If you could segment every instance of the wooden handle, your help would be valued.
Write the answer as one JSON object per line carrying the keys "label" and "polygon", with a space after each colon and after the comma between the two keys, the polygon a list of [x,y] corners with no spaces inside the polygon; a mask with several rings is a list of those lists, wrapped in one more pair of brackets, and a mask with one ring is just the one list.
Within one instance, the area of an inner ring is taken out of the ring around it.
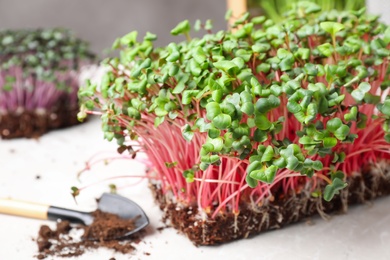
{"label": "wooden handle", "polygon": [[16,200],[10,199],[0,199],[0,213],[26,217],[40,219],[46,219],[48,218],[48,214],[49,205],[39,204],[34,203],[30,202]]}
{"label": "wooden handle", "polygon": [[246,12],[247,12],[247,1],[245,0],[227,0],[227,6],[228,10],[232,10],[232,15],[229,21],[229,26],[231,25]]}

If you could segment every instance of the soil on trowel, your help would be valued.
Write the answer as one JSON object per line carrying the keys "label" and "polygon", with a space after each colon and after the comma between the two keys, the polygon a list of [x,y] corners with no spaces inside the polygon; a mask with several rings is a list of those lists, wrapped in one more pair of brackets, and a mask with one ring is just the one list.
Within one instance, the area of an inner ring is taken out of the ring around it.
{"label": "soil on trowel", "polygon": [[101,247],[110,249],[125,254],[133,252],[135,249],[134,245],[139,243],[144,232],[140,232],[124,239],[117,239],[135,228],[135,219],[122,219],[116,215],[97,210],[92,213],[94,220],[92,224],[88,226],[84,226],[80,224],[72,225],[67,221],[62,221],[57,223],[56,229],[52,229],[46,225],[41,226],[36,240],[39,253],[36,257],[39,259],[44,259],[48,257],[68,257],[79,256],[92,249],[96,249]]}

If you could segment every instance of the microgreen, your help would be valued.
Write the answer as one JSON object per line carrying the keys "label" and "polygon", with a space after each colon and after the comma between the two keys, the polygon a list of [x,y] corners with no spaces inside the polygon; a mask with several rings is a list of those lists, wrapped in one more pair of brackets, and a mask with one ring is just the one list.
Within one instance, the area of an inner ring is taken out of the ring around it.
{"label": "microgreen", "polygon": [[[249,0],[248,4],[250,8],[257,8],[261,7],[264,12],[268,17],[274,21],[279,22],[283,21],[286,15],[293,13],[297,9],[304,9],[304,14],[315,14],[322,10],[323,11],[329,11],[333,10],[344,11],[353,11],[357,14],[365,11],[361,11],[365,6],[365,0],[318,0],[314,1],[302,0],[289,1],[271,0]],[[302,14],[302,11],[298,12]]]}
{"label": "microgreen", "polygon": [[25,109],[31,111],[38,109],[44,111],[51,109],[60,102],[64,102],[69,107],[77,107],[78,76],[77,72],[80,68],[82,64],[87,62],[93,58],[93,55],[89,52],[87,44],[74,36],[71,32],[63,29],[38,29],[36,30],[8,30],[0,31],[0,113],[14,112],[21,109]]}
{"label": "microgreen", "polygon": [[[88,84],[78,93],[83,102],[82,111],[86,113],[101,113],[106,140],[118,139],[123,144],[124,138],[138,141],[152,164],[155,176],[161,180],[164,191],[170,191],[180,200],[197,203],[203,209],[215,209],[214,215],[227,208],[237,210],[241,196],[245,194],[258,204],[278,189],[287,194],[298,192],[304,183],[310,182],[316,192],[327,185],[323,193],[324,199],[329,200],[346,186],[345,179],[365,164],[380,158],[389,158],[390,122],[390,102],[388,98],[389,31],[386,26],[364,12],[334,12],[316,13],[320,9],[301,4],[296,16],[291,14],[281,25],[260,17],[238,19],[240,26],[234,31],[207,32],[202,38],[190,38],[189,22],[181,23],[173,30],[173,34],[184,34],[188,41],[172,44],[162,48],[153,48],[152,40],[147,37],[139,42],[132,38],[132,44],[119,45],[121,57],[104,61],[111,69],[102,80],[101,88]],[[95,112],[85,105],[92,100]],[[343,172],[342,176],[332,177],[333,172]]]}

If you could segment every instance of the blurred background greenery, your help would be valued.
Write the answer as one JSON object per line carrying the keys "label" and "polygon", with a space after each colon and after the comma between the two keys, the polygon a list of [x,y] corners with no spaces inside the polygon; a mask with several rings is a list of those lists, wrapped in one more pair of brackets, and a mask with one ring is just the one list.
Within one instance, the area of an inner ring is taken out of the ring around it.
{"label": "blurred background greenery", "polygon": [[328,11],[334,9],[341,11],[344,10],[358,10],[366,6],[365,0],[248,0],[248,6],[251,11],[257,13],[266,15],[275,21],[279,22],[283,20],[283,14],[291,10],[291,7],[295,5],[301,1],[313,2],[320,6],[323,11]]}
{"label": "blurred background greenery", "polygon": [[[43,28],[63,27],[74,31],[77,36],[90,42],[93,51],[100,54],[104,49],[109,48],[115,39],[133,30],[139,31],[140,38],[148,31],[158,34],[157,45],[161,46],[173,41],[183,40],[185,38],[170,36],[170,30],[179,22],[187,18],[192,24],[198,19],[203,20],[212,19],[215,31],[227,28],[224,18],[227,6],[227,0],[109,0],[66,0],[0,0],[0,29]],[[258,13],[258,7],[264,7],[264,12],[278,19],[291,3],[295,3],[298,0],[248,0],[248,5],[252,11],[255,6]],[[381,14],[384,21],[390,22],[390,0],[366,0],[368,11],[375,14]],[[333,7],[351,9],[359,9],[365,0],[308,0],[318,2],[324,7],[329,8]]]}

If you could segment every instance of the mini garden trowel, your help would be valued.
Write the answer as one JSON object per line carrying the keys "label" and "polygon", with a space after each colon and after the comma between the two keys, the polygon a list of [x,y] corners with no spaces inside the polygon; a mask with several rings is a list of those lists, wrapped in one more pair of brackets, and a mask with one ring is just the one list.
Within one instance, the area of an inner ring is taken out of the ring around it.
{"label": "mini garden trowel", "polygon": [[[55,220],[59,219],[63,220],[67,220],[73,223],[80,223],[86,225],[90,225],[93,221],[92,212],[86,212],[63,208],[55,206],[34,203],[9,199],[0,199],[0,213],[8,214],[33,218]],[[98,209],[105,212],[117,215],[121,218],[126,219],[134,219],[135,223],[135,228],[126,233],[122,237],[117,237],[114,239],[119,239],[127,237],[141,230],[149,224],[148,218],[140,206],[134,202],[124,197],[114,194],[104,193],[98,202]]]}

